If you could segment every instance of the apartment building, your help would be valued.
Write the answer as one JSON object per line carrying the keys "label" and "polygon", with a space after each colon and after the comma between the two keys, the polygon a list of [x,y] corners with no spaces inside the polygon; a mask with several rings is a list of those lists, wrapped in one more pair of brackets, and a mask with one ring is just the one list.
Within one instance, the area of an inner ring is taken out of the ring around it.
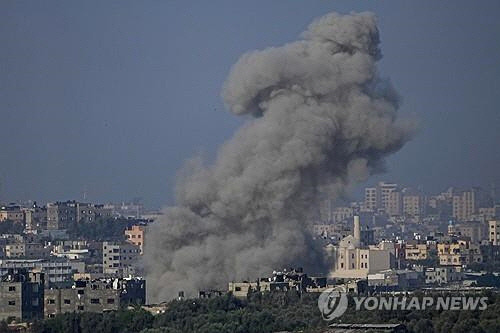
{"label": "apartment building", "polygon": [[475,187],[468,190],[455,193],[452,199],[452,208],[453,217],[460,221],[466,221],[471,220],[472,216],[478,212],[480,207],[488,207],[492,206],[489,198],[486,192],[479,188]]}
{"label": "apartment building", "polygon": [[128,305],[141,305],[145,304],[146,298],[146,283],[144,279],[136,278],[129,278],[127,279],[118,278],[114,279],[76,280],[70,287],[64,286],[59,287],[55,286],[45,290],[44,305],[44,317],[51,318],[60,313],[89,312],[100,313],[107,311],[117,310]]}
{"label": "apartment building", "polygon": [[492,220],[488,222],[488,238],[492,245],[500,245],[500,220]]}
{"label": "apartment building", "polygon": [[76,222],[77,214],[77,205],[75,201],[69,201],[65,202],[47,203],[47,229],[52,230],[66,229],[72,224]]}
{"label": "apartment building", "polygon": [[145,225],[133,225],[125,230],[125,236],[128,242],[132,243],[140,248],[140,254],[142,255],[144,252],[145,239],[146,227]]}
{"label": "apartment building", "polygon": [[393,191],[388,193],[388,198],[386,208],[386,213],[391,216],[398,216],[402,215],[403,211],[403,195],[401,191],[395,190]]}
{"label": "apartment building", "polygon": [[411,217],[421,217],[425,215],[425,198],[422,194],[415,191],[405,191],[403,198],[403,215]]}
{"label": "apartment building", "polygon": [[19,206],[2,206],[4,207],[0,207],[0,222],[2,222],[6,220],[9,220],[18,223],[23,223],[24,221],[24,214],[21,207]]}
{"label": "apartment building", "polygon": [[483,262],[483,258],[478,244],[474,244],[467,240],[460,240],[450,243],[442,243],[437,245],[437,247],[440,265],[445,266],[458,266],[469,265],[475,263],[479,263]]}
{"label": "apartment building", "polygon": [[47,229],[47,207],[38,207],[35,203],[32,207],[23,209],[24,215],[24,221],[26,230],[32,231],[35,230],[43,230]]}
{"label": "apartment building", "polygon": [[129,242],[103,242],[103,273],[121,276],[126,275],[132,272],[139,256],[140,256],[140,247]]}
{"label": "apartment building", "polygon": [[19,321],[25,321],[43,318],[44,278],[44,274],[37,272],[29,272],[25,270],[16,270],[12,269],[0,277],[0,320],[8,320],[15,319]]}
{"label": "apartment building", "polygon": [[44,273],[45,279],[47,282],[54,283],[58,282],[71,281],[74,273],[85,273],[85,263],[81,261],[67,260],[56,260],[58,261],[42,259],[14,259],[12,260],[0,260],[0,276],[8,274],[12,270],[17,271],[23,269],[29,272],[40,272]]}
{"label": "apartment building", "polygon": [[435,284],[440,285],[447,284],[463,280],[464,275],[461,267],[434,267],[425,269],[425,284]]}
{"label": "apartment building", "polygon": [[405,259],[408,260],[424,260],[428,258],[429,254],[429,249],[427,244],[406,244],[405,249]]}

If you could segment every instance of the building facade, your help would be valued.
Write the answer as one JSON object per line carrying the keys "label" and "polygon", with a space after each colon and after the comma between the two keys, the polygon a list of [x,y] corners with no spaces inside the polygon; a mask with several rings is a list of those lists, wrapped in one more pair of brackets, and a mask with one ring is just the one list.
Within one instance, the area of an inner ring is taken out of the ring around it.
{"label": "building facade", "polygon": [[129,274],[134,271],[134,266],[137,262],[137,260],[140,255],[140,247],[129,242],[103,242],[103,273],[121,276]]}
{"label": "building facade", "polygon": [[140,249],[140,254],[142,255],[144,250],[145,240],[146,226],[142,225],[134,225],[125,230],[125,235],[127,239],[127,241],[139,247]]}
{"label": "building facade", "polygon": [[132,304],[139,305],[145,304],[146,298],[146,290],[145,279],[101,279],[89,281],[81,280],[75,281],[71,287],[54,287],[46,290],[44,300],[44,314],[46,318],[51,318],[60,313],[87,312],[101,313],[107,311],[117,310],[121,307]]}
{"label": "building facade", "polygon": [[43,316],[44,280],[44,273],[29,272],[22,270],[10,270],[7,274],[2,275],[0,279],[0,320],[7,320],[14,319],[22,321],[41,319]]}

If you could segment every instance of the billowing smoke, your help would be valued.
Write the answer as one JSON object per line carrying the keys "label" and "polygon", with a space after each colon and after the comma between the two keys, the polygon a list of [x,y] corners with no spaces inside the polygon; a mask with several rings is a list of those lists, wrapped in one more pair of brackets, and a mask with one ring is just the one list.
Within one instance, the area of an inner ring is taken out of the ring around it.
{"label": "billowing smoke", "polygon": [[146,267],[151,300],[162,300],[174,297],[180,289],[191,295],[201,288],[227,288],[227,282],[237,279],[253,279],[274,269],[301,265],[315,272],[326,269],[322,250],[316,247],[308,232],[308,226],[317,208],[319,195],[326,193],[332,198],[344,193],[346,188],[381,168],[384,157],[400,149],[413,133],[414,125],[397,119],[398,98],[390,83],[377,77],[376,62],[381,56],[375,15],[368,13],[341,15],[332,13],[314,21],[296,42],[244,54],[233,67],[223,88],[222,96],[229,110],[238,115],[253,115],[219,151],[216,161],[208,167],[195,160],[191,161],[181,175],[177,191],[177,206],[164,209],[164,216],[152,227],[146,249]]}

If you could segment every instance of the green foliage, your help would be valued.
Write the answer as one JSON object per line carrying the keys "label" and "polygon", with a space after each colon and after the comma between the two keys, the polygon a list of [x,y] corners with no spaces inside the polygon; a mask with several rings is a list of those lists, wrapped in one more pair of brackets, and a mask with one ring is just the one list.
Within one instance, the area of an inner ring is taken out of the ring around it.
{"label": "green foliage", "polygon": [[[139,308],[101,314],[79,313],[64,314],[37,324],[33,332],[57,333],[62,332],[92,333],[101,332],[180,333],[200,332],[205,333],[260,333],[284,331],[322,332],[328,325],[321,317],[317,307],[317,294],[306,294],[302,295],[291,291],[287,293],[249,293],[246,300],[237,299],[230,294],[210,299],[192,299],[170,302],[165,313],[154,316]],[[483,311],[438,311],[430,309],[422,311],[369,311],[365,310],[355,311],[353,302],[349,302],[349,307],[346,313],[335,321],[346,323],[404,323],[410,332],[419,333],[431,333],[468,332],[481,333],[500,332],[500,295],[489,292],[475,297],[489,296],[488,308]]]}

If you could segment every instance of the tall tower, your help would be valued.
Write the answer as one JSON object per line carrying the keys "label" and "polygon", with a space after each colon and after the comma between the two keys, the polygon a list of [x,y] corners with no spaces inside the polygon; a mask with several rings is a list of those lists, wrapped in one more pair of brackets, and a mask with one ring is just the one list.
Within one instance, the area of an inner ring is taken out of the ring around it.
{"label": "tall tower", "polygon": [[354,215],[354,226],[353,235],[355,239],[359,242],[361,239],[360,224],[359,215]]}

